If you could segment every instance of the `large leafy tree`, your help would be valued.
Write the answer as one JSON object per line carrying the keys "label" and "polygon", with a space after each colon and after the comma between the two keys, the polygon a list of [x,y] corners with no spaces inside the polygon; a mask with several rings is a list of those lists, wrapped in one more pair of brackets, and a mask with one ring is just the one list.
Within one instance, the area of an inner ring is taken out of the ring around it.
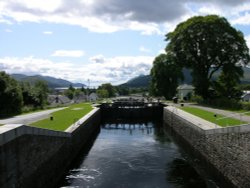
{"label": "large leafy tree", "polygon": [[[236,69],[235,67],[248,63],[250,58],[249,55],[249,50],[244,39],[243,34],[232,27],[225,18],[214,15],[207,16],[199,16],[193,17],[184,22],[180,23],[173,32],[168,33],[165,39],[169,42],[166,48],[167,53],[171,54],[175,62],[181,65],[192,69],[193,83],[196,89],[196,93],[204,97],[205,99],[209,97],[209,89],[211,85],[211,80],[214,73],[226,66],[232,73],[231,69]],[[224,69],[223,72],[224,75],[229,75],[228,70]],[[237,77],[243,76],[241,74],[234,75]]]}
{"label": "large leafy tree", "polygon": [[114,97],[116,92],[116,90],[114,86],[109,83],[105,83],[98,87],[98,90],[106,90],[108,94],[108,97]]}
{"label": "large leafy tree", "polygon": [[0,72],[0,116],[6,116],[14,114],[21,112],[21,110],[23,103],[23,99],[21,90],[17,81],[12,78],[7,74],[4,72]]}
{"label": "large leafy tree", "polygon": [[216,90],[217,96],[221,98],[225,98],[232,99],[230,98],[239,99],[242,94],[242,93],[239,87],[240,79],[240,77],[242,77],[244,72],[242,68],[238,66],[234,66],[229,64],[225,66],[223,66],[222,71],[217,81],[214,82],[214,86]]}
{"label": "large leafy tree", "polygon": [[151,83],[151,90],[153,95],[158,96],[163,96],[167,99],[172,99],[176,93],[176,89],[180,80],[183,79],[183,76],[181,67],[176,64],[174,62],[172,57],[168,54],[160,54],[160,55],[156,57],[153,63],[153,66],[150,73],[152,78]]}

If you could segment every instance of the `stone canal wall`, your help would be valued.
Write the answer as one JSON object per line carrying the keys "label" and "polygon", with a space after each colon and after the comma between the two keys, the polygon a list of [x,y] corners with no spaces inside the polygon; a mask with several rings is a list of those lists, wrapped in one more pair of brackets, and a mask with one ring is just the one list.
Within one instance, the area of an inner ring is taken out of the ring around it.
{"label": "stone canal wall", "polygon": [[186,149],[196,158],[196,162],[200,162],[217,180],[217,181],[222,183],[228,187],[249,188],[250,186],[250,126],[246,125],[234,127],[224,128],[218,128],[207,130],[202,129],[193,123],[184,118],[183,118],[173,111],[166,108],[164,110],[164,121],[167,127],[170,128],[179,140],[179,141],[183,143]]}
{"label": "stone canal wall", "polygon": [[32,187],[40,188],[45,187],[54,187],[65,172],[73,160],[85,144],[99,127],[100,123],[100,109],[95,109],[88,114],[64,132],[43,129],[21,125],[6,125],[0,128],[0,187],[5,188]]}

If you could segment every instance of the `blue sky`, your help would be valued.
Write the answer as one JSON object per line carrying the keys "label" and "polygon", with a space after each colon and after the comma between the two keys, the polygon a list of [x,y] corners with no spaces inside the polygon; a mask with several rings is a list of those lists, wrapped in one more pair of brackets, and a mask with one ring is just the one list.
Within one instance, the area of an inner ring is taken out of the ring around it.
{"label": "blue sky", "polygon": [[142,74],[149,74],[152,64],[154,58],[163,51],[166,45],[164,39],[164,35],[173,30],[178,23],[196,15],[216,14],[226,17],[232,26],[242,31],[249,46],[250,46],[250,0],[212,0],[208,1],[194,0],[143,0],[139,1],[129,0],[51,0],[0,0],[0,39],[1,43],[0,58],[0,71],[5,71],[8,73],[18,73],[30,75],[38,74],[66,79],[75,82],[81,82],[86,84],[89,78],[91,86],[96,86],[102,83],[109,82],[116,84],[122,83],[132,78]]}

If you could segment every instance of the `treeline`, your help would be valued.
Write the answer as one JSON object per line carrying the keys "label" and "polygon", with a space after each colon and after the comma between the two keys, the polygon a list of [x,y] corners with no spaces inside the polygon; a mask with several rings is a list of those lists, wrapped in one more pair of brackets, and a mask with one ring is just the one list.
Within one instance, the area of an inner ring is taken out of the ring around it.
{"label": "treeline", "polygon": [[30,83],[26,82],[19,82],[14,79],[9,75],[4,72],[0,72],[0,115],[1,117],[5,117],[13,115],[18,114],[25,110],[30,109],[44,108],[44,107],[47,103],[47,99],[49,90],[47,85],[46,82],[42,81],[36,81],[33,86]]}

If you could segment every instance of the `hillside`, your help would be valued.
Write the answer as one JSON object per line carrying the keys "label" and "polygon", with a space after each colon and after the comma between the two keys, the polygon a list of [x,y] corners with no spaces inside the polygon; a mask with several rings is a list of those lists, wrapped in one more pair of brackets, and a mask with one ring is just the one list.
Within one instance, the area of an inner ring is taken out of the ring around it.
{"label": "hillside", "polygon": [[[149,85],[151,80],[151,76],[149,75],[142,75],[137,77],[136,77],[123,84],[119,85],[121,86],[135,88],[147,88]],[[182,83],[188,84],[192,84],[192,78],[191,71],[188,69],[183,69],[184,81]],[[245,67],[243,68],[244,72],[244,78],[241,79],[242,84],[250,84],[250,68]],[[218,77],[219,73],[216,73],[213,78],[214,79],[216,80]]]}
{"label": "hillside", "polygon": [[47,82],[49,88],[65,87],[69,87],[71,84],[74,87],[81,87],[86,85],[79,83],[73,83],[63,79],[60,79],[48,76],[35,75],[33,76],[28,76],[21,74],[12,74],[11,76],[18,81],[22,81],[32,83],[30,84],[34,84],[36,81],[41,80]]}
{"label": "hillside", "polygon": [[137,88],[147,88],[149,85],[151,80],[151,76],[149,75],[141,75],[139,76],[134,78],[125,83],[120,85],[120,86],[124,87]]}

